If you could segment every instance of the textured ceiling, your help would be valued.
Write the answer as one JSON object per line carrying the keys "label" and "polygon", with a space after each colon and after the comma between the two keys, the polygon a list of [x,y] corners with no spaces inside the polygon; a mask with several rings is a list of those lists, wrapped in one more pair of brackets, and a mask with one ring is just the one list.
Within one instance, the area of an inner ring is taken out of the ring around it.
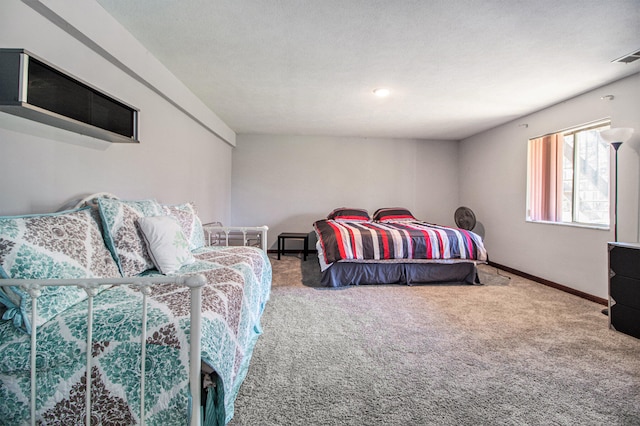
{"label": "textured ceiling", "polygon": [[[640,60],[631,64],[611,63],[616,58],[640,49],[640,0],[230,0],[96,0],[237,133],[255,133],[439,139],[461,139],[640,71]],[[373,88],[387,86],[393,94],[383,99],[372,96]]]}

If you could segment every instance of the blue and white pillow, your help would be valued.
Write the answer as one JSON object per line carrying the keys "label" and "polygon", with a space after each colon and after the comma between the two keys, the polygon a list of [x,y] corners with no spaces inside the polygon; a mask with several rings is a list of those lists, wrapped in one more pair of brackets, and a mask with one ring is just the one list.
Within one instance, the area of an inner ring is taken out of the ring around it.
{"label": "blue and white pillow", "polygon": [[149,269],[153,269],[155,265],[148,253],[143,237],[136,221],[142,217],[164,215],[162,207],[156,200],[129,201],[103,198],[98,198],[98,206],[104,230],[104,238],[107,246],[113,255],[123,276],[128,277],[135,276]]}
{"label": "blue and white pillow", "polygon": [[[94,213],[89,207],[50,214],[0,217],[0,274],[1,278],[32,279],[112,278],[121,276],[115,262],[105,245]],[[75,304],[87,298],[87,292],[74,286],[68,287],[42,287],[41,295],[38,299],[37,326],[44,323]],[[1,287],[0,301],[6,308],[1,319],[12,320],[15,326],[30,333],[31,329],[31,296],[19,286]]]}

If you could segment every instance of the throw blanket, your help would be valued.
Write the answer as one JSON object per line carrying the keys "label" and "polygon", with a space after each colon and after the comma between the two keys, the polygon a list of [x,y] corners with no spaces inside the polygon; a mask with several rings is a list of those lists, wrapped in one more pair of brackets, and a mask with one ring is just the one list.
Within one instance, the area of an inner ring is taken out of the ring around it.
{"label": "throw blanket", "polygon": [[398,259],[465,259],[487,261],[487,254],[480,236],[470,231],[416,221],[392,221],[382,222],[360,221],[356,222],[327,220],[318,220],[314,225],[327,264],[342,260],[369,259],[375,260]]}
{"label": "throw blanket", "polygon": [[[207,279],[202,296],[202,358],[218,375],[214,401],[215,415],[206,419],[206,424],[226,424],[233,415],[234,401],[246,373],[254,345],[261,330],[259,321],[270,291],[271,277],[270,262],[263,251],[250,247],[216,248],[209,247],[194,251],[197,262],[182,268],[180,274],[203,274]],[[139,393],[141,316],[142,296],[139,291],[123,286],[104,291],[94,298],[94,325],[92,381],[92,424],[111,425],[139,425]],[[145,401],[148,425],[187,424],[189,403],[188,374],[188,356],[190,293],[188,288],[172,285],[155,285],[148,300],[148,324]],[[74,306],[38,328],[37,387],[37,412],[39,423],[50,425],[84,425],[84,402],[87,305],[85,301]],[[0,424],[25,424],[29,417],[29,336],[17,330],[7,321],[0,324]]]}

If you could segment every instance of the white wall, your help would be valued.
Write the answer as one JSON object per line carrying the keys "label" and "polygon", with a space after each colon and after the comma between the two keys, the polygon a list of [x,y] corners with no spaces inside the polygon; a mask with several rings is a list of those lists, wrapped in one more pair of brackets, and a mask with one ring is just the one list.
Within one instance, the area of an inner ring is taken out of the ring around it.
{"label": "white wall", "polygon": [[[462,141],[460,147],[460,201],[473,209],[485,228],[485,241],[491,261],[603,298],[607,297],[608,270],[606,242],[614,240],[613,227],[608,231],[526,222],[525,217],[527,174],[527,143],[530,138],[600,119],[610,117],[613,127],[632,127],[636,129],[634,137],[619,150],[619,241],[638,241],[640,172],[640,73],[630,77]],[[600,99],[605,95],[614,95],[614,100],[610,101]]]}
{"label": "white wall", "polygon": [[[408,208],[419,218],[447,225],[452,224],[454,211],[458,202],[458,142],[392,139],[350,138],[295,136],[246,135],[237,135],[237,144],[233,154],[232,179],[232,226],[269,225],[269,247],[276,245],[277,235],[282,232],[312,232],[313,221],[323,218],[336,207],[348,207],[367,208],[372,215],[376,208],[402,206]],[[287,246],[295,247],[296,241],[291,241]]]}
{"label": "white wall", "polygon": [[[140,144],[113,144],[47,126],[0,112],[0,215],[45,212],[55,210],[67,201],[80,195],[100,191],[111,192],[124,199],[155,198],[162,202],[177,203],[192,200],[198,205],[203,220],[228,220],[230,216],[231,166],[232,146],[235,142],[235,134],[210,111],[96,3],[84,1],[73,2],[53,0],[31,1],[33,8],[17,0],[3,0],[0,16],[0,47],[26,49],[81,79],[140,109]],[[57,25],[64,19],[63,30]]]}
{"label": "white wall", "polygon": [[[640,74],[633,76],[457,143],[442,141],[252,135],[237,136],[209,110],[94,1],[29,0],[31,7],[18,0],[2,0],[0,19],[0,47],[24,48],[141,110],[139,144],[112,144],[41,125],[0,112],[0,211],[1,215],[52,211],[77,195],[106,190],[126,199],[153,197],[170,204],[190,200],[198,204],[203,221],[219,220],[232,225],[270,225],[270,247],[281,231],[310,232],[312,223],[340,205],[373,209],[403,205],[425,220],[452,226],[452,213],[459,204],[471,207],[478,217],[492,261],[604,298],[607,294],[606,242],[613,239],[613,232],[525,222],[527,139],[608,116],[616,127],[629,126],[638,130],[634,138],[620,149],[619,240],[638,241],[640,192]],[[600,96],[614,94],[614,101],[602,101]]]}

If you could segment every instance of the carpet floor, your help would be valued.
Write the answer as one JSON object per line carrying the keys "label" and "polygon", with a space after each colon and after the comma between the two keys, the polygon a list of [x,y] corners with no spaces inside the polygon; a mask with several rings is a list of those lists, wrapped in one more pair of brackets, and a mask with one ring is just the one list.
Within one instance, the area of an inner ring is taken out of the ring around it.
{"label": "carpet floor", "polygon": [[640,425],[640,340],[609,330],[607,317],[600,312],[603,306],[481,264],[480,277],[484,285],[403,285],[355,286],[333,290],[319,286],[320,272],[317,260],[312,256],[305,262],[294,256],[285,256],[279,261],[272,257],[273,289],[262,320],[264,331],[256,346],[250,368],[235,404],[235,416],[229,425]]}

